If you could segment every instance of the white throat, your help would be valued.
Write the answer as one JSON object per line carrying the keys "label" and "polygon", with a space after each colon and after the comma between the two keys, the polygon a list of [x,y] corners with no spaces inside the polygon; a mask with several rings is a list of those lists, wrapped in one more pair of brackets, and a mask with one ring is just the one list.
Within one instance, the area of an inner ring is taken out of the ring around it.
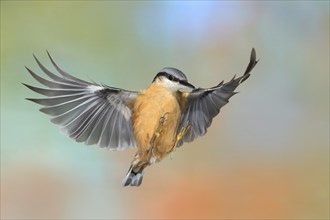
{"label": "white throat", "polygon": [[184,92],[188,91],[187,92],[191,91],[191,88],[189,88],[179,83],[180,82],[172,81],[170,80],[165,77],[161,77],[163,78],[157,78],[156,81],[158,83],[165,87],[173,92],[182,91],[180,92]]}

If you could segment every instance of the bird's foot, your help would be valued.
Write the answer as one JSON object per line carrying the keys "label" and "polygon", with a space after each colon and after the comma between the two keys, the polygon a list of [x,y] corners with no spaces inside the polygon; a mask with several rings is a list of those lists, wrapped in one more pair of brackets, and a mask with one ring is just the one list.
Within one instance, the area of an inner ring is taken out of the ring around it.
{"label": "bird's foot", "polygon": [[159,124],[150,141],[151,150],[152,150],[152,146],[153,148],[155,142],[162,132],[163,128],[164,125],[167,120],[167,115],[170,113],[166,112],[159,120]]}
{"label": "bird's foot", "polygon": [[142,172],[142,171],[145,167],[149,165],[147,161],[143,158],[141,158],[138,154],[133,160],[131,164],[132,168],[131,166],[132,169],[135,173]]}
{"label": "bird's foot", "polygon": [[160,118],[159,122],[159,126],[157,127],[163,126],[167,120],[167,119],[169,112],[168,112],[164,113],[164,115]]}
{"label": "bird's foot", "polygon": [[185,124],[177,135],[176,138],[176,140],[170,151],[170,152],[174,152],[175,151],[178,144],[182,139],[189,129],[190,128],[189,121],[187,121],[186,124]]}

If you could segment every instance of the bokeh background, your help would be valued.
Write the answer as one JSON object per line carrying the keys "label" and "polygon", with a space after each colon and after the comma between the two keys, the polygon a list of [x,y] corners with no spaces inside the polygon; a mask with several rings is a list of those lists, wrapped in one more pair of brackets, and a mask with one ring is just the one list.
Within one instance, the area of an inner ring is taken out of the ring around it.
{"label": "bokeh background", "polygon": [[[40,218],[67,219],[111,219],[184,218],[188,219],[209,218],[258,218],[265,219],[284,218],[329,219],[329,1],[237,1],[187,2],[165,1],[150,2],[82,1],[1,1],[1,219],[36,219]],[[255,47],[260,60],[248,81],[239,87],[239,92],[214,120],[206,135],[191,144],[186,144],[163,162],[147,169],[142,187],[136,188],[120,186],[134,154],[134,150],[115,152],[77,143],[61,134],[58,127],[49,122],[48,117],[38,111],[39,106],[24,99],[38,96],[21,85],[21,82],[38,85],[27,72],[24,65],[41,74],[33,58],[33,53],[48,67],[53,70],[45,52],[49,50],[60,66],[77,77],[131,90],[139,90],[148,86],[156,73],[165,66],[172,66],[180,69],[186,73],[191,83],[203,87],[212,87],[222,80],[230,80],[234,74],[242,74],[248,64],[251,47]]]}

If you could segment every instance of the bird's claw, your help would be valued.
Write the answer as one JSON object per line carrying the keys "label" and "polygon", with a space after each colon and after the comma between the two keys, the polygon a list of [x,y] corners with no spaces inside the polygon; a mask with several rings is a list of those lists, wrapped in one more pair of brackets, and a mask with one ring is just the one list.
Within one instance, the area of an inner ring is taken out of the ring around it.
{"label": "bird's claw", "polygon": [[177,135],[176,138],[176,140],[170,151],[171,152],[175,151],[178,144],[182,139],[187,132],[191,126],[189,124],[189,120],[180,131]]}
{"label": "bird's claw", "polygon": [[154,145],[155,142],[162,132],[163,127],[165,123],[167,120],[167,115],[170,113],[166,112],[159,120],[159,124],[150,141],[150,146],[151,146],[149,150],[152,151],[152,149]]}
{"label": "bird's claw", "polygon": [[164,125],[167,120],[167,115],[170,113],[166,112],[159,120],[159,124],[158,128]]}

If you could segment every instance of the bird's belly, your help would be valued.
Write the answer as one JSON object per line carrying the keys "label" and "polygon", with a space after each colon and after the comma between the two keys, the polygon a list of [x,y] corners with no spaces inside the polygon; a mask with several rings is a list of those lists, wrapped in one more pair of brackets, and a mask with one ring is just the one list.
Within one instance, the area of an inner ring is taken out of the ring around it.
{"label": "bird's belly", "polygon": [[[159,161],[163,157],[167,155],[171,150],[175,141],[179,122],[181,114],[181,110],[177,99],[172,95],[156,95],[160,93],[151,93],[151,95],[145,94],[138,98],[134,106],[133,117],[133,123],[134,133],[138,149],[141,156],[148,153],[151,147],[153,150],[153,154],[154,158],[150,158],[155,161]],[[151,142],[153,138],[155,141]]]}

